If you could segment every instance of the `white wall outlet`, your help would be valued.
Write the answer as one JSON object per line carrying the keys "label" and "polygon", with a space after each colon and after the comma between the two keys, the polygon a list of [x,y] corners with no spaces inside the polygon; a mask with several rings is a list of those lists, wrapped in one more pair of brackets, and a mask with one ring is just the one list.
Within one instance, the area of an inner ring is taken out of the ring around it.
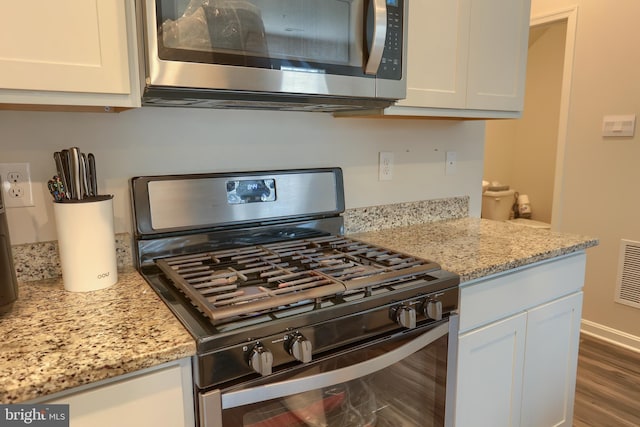
{"label": "white wall outlet", "polygon": [[29,163],[0,163],[0,179],[5,207],[23,207],[34,206]]}
{"label": "white wall outlet", "polygon": [[393,168],[394,156],[393,152],[379,152],[379,181],[387,181],[392,180],[393,176]]}
{"label": "white wall outlet", "polygon": [[457,153],[454,151],[448,151],[446,152],[445,163],[445,175],[452,175],[456,174],[457,170]]}

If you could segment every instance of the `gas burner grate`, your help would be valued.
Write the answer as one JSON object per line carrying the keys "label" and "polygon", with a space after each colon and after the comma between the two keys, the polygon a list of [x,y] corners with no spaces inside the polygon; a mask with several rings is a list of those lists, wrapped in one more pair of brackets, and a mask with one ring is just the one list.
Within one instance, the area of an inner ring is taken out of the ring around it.
{"label": "gas burner grate", "polygon": [[304,301],[317,301],[326,298],[366,290],[364,294],[371,295],[371,289],[395,283],[411,281],[439,267],[434,263],[341,236],[327,236],[288,241],[160,259],[155,262],[172,282],[206,315],[215,322],[237,316],[257,314],[289,307]]}

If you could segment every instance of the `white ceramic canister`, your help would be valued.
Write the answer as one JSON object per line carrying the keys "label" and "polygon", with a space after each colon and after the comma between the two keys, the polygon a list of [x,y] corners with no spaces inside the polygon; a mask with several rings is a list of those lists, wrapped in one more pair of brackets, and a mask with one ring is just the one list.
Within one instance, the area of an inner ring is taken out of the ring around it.
{"label": "white ceramic canister", "polygon": [[64,287],[67,291],[78,292],[87,292],[106,288],[116,283],[118,279],[113,214],[113,195],[95,197],[82,200],[67,200],[63,202],[54,202],[54,210]]}

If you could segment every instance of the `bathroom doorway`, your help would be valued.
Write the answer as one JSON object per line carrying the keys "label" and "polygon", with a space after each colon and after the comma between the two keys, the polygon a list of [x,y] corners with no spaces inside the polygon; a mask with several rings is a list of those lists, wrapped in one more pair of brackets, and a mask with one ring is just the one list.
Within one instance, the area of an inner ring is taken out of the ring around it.
{"label": "bathroom doorway", "polygon": [[487,121],[485,144],[484,179],[508,185],[519,193],[529,195],[532,211],[532,219],[551,224],[553,229],[560,229],[563,167],[567,124],[576,18],[577,11],[575,8],[531,20],[524,110],[521,119]]}

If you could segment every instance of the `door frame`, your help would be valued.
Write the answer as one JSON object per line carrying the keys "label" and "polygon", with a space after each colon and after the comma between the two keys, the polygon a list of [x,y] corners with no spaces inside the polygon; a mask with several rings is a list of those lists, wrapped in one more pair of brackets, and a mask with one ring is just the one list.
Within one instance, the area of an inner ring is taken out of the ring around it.
{"label": "door frame", "polygon": [[560,102],[554,182],[551,219],[552,229],[557,230],[561,229],[562,221],[562,205],[564,186],[564,169],[569,117],[570,110],[574,55],[577,23],[578,7],[574,6],[551,13],[530,18],[530,27],[557,22],[566,21],[565,49],[562,80]]}

